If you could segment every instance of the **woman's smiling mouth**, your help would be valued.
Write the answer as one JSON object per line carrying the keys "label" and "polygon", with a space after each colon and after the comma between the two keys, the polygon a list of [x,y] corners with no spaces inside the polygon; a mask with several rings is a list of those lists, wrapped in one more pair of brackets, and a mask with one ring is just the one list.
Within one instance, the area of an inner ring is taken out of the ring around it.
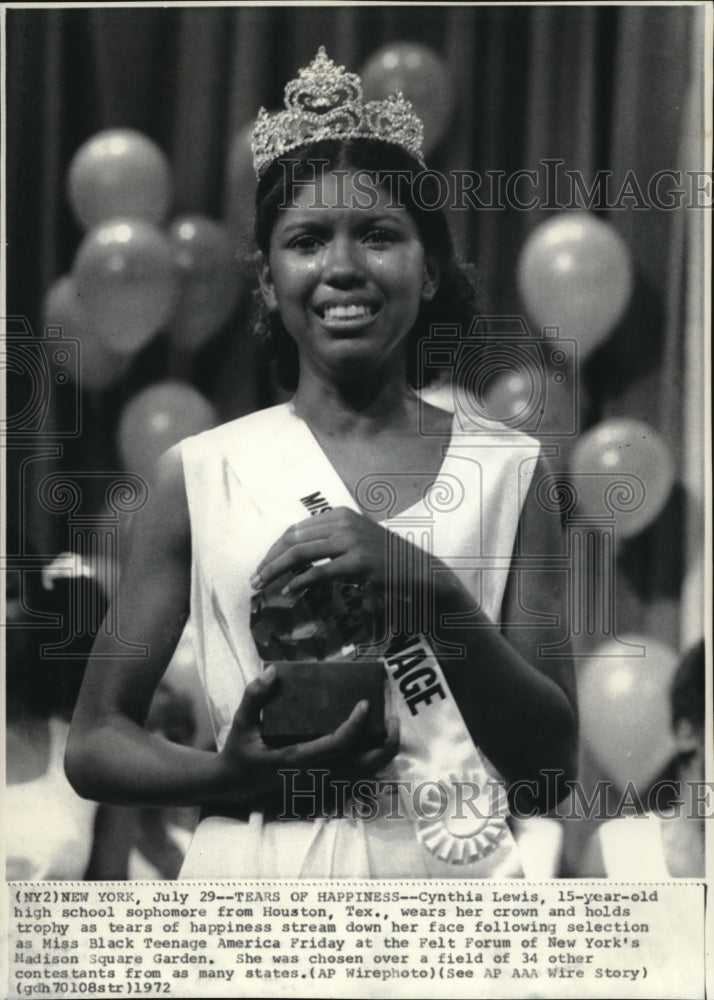
{"label": "woman's smiling mouth", "polygon": [[359,326],[372,320],[378,310],[377,306],[371,303],[360,302],[338,303],[333,302],[315,306],[314,311],[327,326]]}

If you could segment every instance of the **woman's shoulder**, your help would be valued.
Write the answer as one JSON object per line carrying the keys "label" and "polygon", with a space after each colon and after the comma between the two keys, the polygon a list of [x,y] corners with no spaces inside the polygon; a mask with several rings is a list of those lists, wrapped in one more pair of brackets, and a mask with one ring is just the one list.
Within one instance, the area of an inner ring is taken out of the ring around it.
{"label": "woman's shoulder", "polygon": [[264,447],[280,430],[292,412],[290,403],[284,403],[256,411],[224,423],[183,440],[179,445],[183,455],[232,452],[251,451]]}

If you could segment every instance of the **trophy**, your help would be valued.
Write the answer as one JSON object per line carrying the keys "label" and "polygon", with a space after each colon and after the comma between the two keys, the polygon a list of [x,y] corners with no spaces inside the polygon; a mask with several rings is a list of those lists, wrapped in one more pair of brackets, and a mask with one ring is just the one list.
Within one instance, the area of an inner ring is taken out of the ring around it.
{"label": "trophy", "polygon": [[285,574],[252,597],[250,627],[257,650],[266,667],[271,664],[277,669],[278,683],[276,696],[264,707],[262,715],[262,736],[267,745],[281,746],[314,739],[332,732],[345,721],[359,700],[368,699],[369,710],[364,729],[363,748],[380,745],[385,739],[384,660],[358,657],[359,646],[374,646],[382,636],[384,602],[372,586],[326,581],[287,595],[281,593],[291,574]]}

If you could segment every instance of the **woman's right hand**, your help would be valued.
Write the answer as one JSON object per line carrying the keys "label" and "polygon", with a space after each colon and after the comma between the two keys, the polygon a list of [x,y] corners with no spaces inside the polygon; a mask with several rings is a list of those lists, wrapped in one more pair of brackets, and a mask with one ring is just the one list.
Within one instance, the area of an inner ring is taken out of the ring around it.
{"label": "woman's right hand", "polygon": [[247,685],[243,698],[235,714],[226,742],[218,755],[223,773],[221,784],[224,789],[223,800],[238,801],[264,800],[284,789],[280,770],[328,771],[336,776],[356,780],[374,774],[387,764],[399,749],[399,736],[397,719],[387,719],[387,736],[382,746],[365,750],[360,749],[368,713],[368,703],[364,701],[357,703],[348,718],[331,733],[313,740],[278,748],[268,746],[262,739],[259,714],[274,695],[277,675],[272,665]]}

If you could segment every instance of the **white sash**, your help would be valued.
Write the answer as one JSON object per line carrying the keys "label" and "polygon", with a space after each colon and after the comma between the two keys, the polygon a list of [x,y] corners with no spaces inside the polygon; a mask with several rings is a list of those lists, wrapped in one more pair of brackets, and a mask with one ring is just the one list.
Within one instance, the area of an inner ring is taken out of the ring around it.
{"label": "white sash", "polygon": [[[400,751],[380,777],[389,782],[401,782],[399,801],[421,848],[423,873],[439,877],[501,877],[521,874],[516,847],[506,822],[507,807],[504,789],[487,771],[482,757],[470,736],[437,659],[423,634],[396,638],[385,655],[392,709],[400,723]],[[292,524],[310,515],[306,497],[333,508],[343,506],[359,512],[358,506],[303,420],[297,417],[291,407],[286,407],[278,436],[270,436],[270,447],[260,453],[260,461],[230,461],[245,496],[244,512],[252,509],[261,523],[254,528],[262,540],[271,544]],[[380,817],[379,821],[364,820],[375,829],[367,831],[383,842],[386,850],[400,851],[399,839],[404,837],[404,823]],[[400,532],[399,518],[384,523],[388,530]],[[394,809],[393,790],[384,789]]]}

